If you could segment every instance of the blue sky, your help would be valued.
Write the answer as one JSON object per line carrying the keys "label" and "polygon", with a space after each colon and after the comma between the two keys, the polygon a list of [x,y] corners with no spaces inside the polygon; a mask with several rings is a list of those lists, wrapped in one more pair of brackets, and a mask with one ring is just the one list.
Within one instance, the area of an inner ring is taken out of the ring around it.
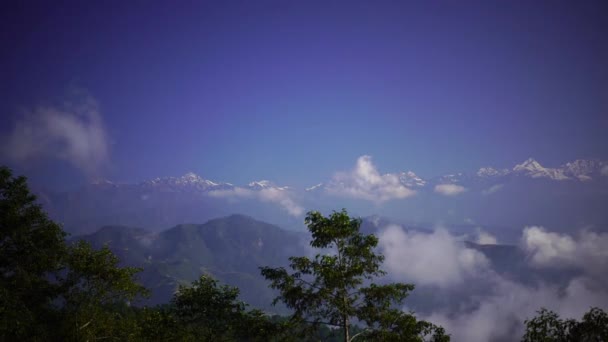
{"label": "blue sky", "polygon": [[[80,184],[95,176],[128,181],[196,172],[210,179],[239,183],[268,178],[278,183],[308,186],[331,177],[336,171],[350,169],[360,155],[371,155],[382,172],[413,170],[426,177],[454,171],[472,171],[482,166],[510,167],[531,156],[551,167],[578,158],[608,159],[608,14],[606,2],[519,1],[477,2],[300,2],[233,1],[199,2],[110,1],[106,2],[39,2],[3,3],[0,18],[0,103],[2,144],[29,151],[26,159],[4,151],[0,161],[46,186],[59,187]],[[68,142],[48,140],[43,126],[64,114],[88,123],[81,125],[69,120],[51,129],[55,137],[85,127],[85,131],[71,136]],[[24,138],[12,139],[28,124],[41,131]],[[27,150],[22,139],[35,139],[39,144]],[[66,144],[76,144],[77,150],[62,151]]]}

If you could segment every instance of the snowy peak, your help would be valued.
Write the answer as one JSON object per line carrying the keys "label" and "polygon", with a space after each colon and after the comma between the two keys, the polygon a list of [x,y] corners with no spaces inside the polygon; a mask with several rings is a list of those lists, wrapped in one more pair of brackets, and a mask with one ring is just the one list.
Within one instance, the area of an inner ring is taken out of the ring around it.
{"label": "snowy peak", "polygon": [[500,170],[490,167],[482,167],[477,171],[476,175],[479,177],[486,178],[503,176],[508,174],[509,170],[506,169]]}
{"label": "snowy peak", "polygon": [[541,172],[545,170],[545,168],[538,162],[534,159],[532,158],[528,158],[527,160],[520,164],[516,165],[513,169],[513,171],[519,172],[520,171]]}
{"label": "snowy peak", "polygon": [[408,172],[403,172],[399,174],[399,179],[400,181],[404,186],[412,188],[413,187],[421,187],[425,186],[427,182],[418,176],[412,171],[406,171]]}
{"label": "snowy peak", "polygon": [[313,191],[319,189],[323,186],[323,183],[318,183],[320,184],[317,184],[313,186],[307,188],[304,190],[308,192]]}
{"label": "snowy peak", "polygon": [[250,190],[262,190],[267,189],[286,190],[290,188],[286,186],[282,187],[277,186],[273,183],[267,180],[261,180],[259,181],[254,181],[250,182],[247,186]]}
{"label": "snowy peak", "polygon": [[587,160],[579,159],[572,162],[566,163],[559,168],[562,169],[567,176],[578,179],[582,181],[588,181],[592,179],[601,175],[603,169],[607,164],[598,160]]}
{"label": "snowy peak", "polygon": [[540,163],[533,159],[530,158],[520,164],[516,165],[513,169],[514,172],[522,174],[534,178],[548,178],[554,180],[564,180],[571,179],[565,175],[564,170],[557,168],[547,168],[543,167]]}
{"label": "snowy peak", "polygon": [[229,183],[219,183],[205,179],[192,172],[189,172],[180,177],[172,177],[156,178],[152,180],[145,181],[139,185],[146,187],[162,188],[170,191],[175,190],[179,191],[187,189],[202,191],[207,191],[232,187]]}

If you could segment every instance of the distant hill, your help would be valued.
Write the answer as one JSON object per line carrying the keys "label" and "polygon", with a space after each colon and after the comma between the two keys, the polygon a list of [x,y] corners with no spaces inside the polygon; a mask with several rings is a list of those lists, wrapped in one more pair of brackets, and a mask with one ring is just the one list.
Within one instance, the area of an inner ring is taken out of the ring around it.
{"label": "distant hill", "polygon": [[143,229],[123,226],[106,226],[91,234],[78,237],[91,242],[96,248],[107,244],[119,257],[124,265],[144,267],[139,280],[152,291],[152,297],[145,303],[156,304],[168,302],[179,284],[186,284],[196,279],[203,273],[211,275],[224,283],[239,287],[243,299],[250,304],[263,309],[272,309],[270,305],[275,295],[268,287],[268,283],[260,274],[258,266],[283,266],[287,264],[289,256],[303,255],[305,243],[301,234],[284,230],[276,226],[241,215],[232,215],[227,217],[211,220],[204,224],[183,224],[158,233],[150,232]]}

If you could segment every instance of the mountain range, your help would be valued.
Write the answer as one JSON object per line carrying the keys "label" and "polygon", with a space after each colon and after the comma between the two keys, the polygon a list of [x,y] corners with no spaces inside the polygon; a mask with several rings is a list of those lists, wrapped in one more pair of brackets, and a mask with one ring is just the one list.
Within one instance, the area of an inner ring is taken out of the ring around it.
{"label": "mountain range", "polygon": [[[242,215],[231,215],[211,220],[203,224],[183,224],[158,232],[126,226],[105,226],[90,234],[74,237],[88,241],[96,248],[106,245],[120,258],[122,265],[141,267],[143,271],[139,275],[139,281],[151,290],[151,297],[139,304],[160,304],[169,302],[179,284],[188,284],[203,274],[209,274],[223,283],[239,287],[242,300],[256,307],[272,312],[285,313],[285,307],[274,307],[270,304],[277,293],[268,288],[268,282],[260,275],[259,266],[286,267],[290,256],[310,256],[316,252],[308,247],[310,235],[291,231]],[[514,245],[485,245],[463,240],[464,247],[480,252],[487,257],[495,271],[504,276],[525,283],[534,283],[537,279],[557,283],[565,276],[555,272],[543,272],[529,267],[524,252]],[[448,294],[438,295],[437,289],[420,285],[408,300],[409,305],[417,310],[430,311],[439,308],[456,307],[460,304],[458,297],[451,298]],[[361,230],[364,234],[377,234],[392,221],[381,217],[363,218]],[[417,227],[408,227],[406,231],[430,234],[430,230]],[[390,276],[382,281],[391,281]]]}
{"label": "mountain range", "polygon": [[474,173],[453,173],[431,178],[424,178],[411,171],[355,179],[333,178],[304,189],[276,184],[267,180],[253,181],[244,185],[213,181],[192,173],[179,177],[167,177],[132,183],[100,180],[70,192],[38,192],[40,200],[53,219],[62,223],[67,231],[76,234],[92,232],[102,226],[113,225],[140,226],[156,231],[179,224],[204,222],[210,219],[235,213],[241,213],[294,230],[303,230],[303,215],[308,209],[325,211],[345,208],[359,216],[379,215],[410,223],[444,223],[515,227],[519,229],[526,225],[546,225],[557,230],[586,225],[602,230],[608,227],[608,214],[602,206],[608,199],[608,163],[597,160],[576,160],[555,168],[544,167],[534,159],[529,159],[509,169],[483,167]]}

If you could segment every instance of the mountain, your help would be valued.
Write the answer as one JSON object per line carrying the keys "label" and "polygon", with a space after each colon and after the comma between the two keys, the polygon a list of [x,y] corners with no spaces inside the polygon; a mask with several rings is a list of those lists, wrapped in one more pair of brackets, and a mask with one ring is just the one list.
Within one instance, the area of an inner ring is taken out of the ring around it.
{"label": "mountain", "polygon": [[121,226],[105,226],[94,233],[74,238],[89,241],[96,249],[106,244],[119,257],[123,265],[143,267],[144,271],[140,275],[140,281],[153,292],[147,304],[156,304],[168,302],[179,284],[188,284],[204,273],[209,274],[224,283],[239,287],[243,298],[249,303],[257,307],[272,310],[270,304],[275,295],[268,287],[268,282],[261,276],[258,267],[263,266],[287,266],[289,256],[306,255],[304,235],[284,230],[274,225],[259,221],[245,215],[233,215],[212,220],[204,224],[182,224],[161,232],[156,233],[137,228]]}
{"label": "mountain", "polygon": [[[285,307],[274,307],[270,304],[277,293],[268,288],[268,282],[260,275],[259,266],[286,267],[290,256],[311,255],[311,250],[307,247],[309,235],[285,230],[273,225],[242,215],[232,215],[211,220],[204,224],[182,224],[157,233],[138,228],[119,226],[106,226],[91,234],[73,238],[87,240],[96,248],[106,245],[119,257],[122,265],[142,267],[143,271],[139,275],[139,281],[151,291],[151,298],[139,304],[155,304],[168,303],[179,284],[188,284],[203,274],[209,274],[223,283],[238,287],[241,292],[241,299],[255,307],[272,312],[286,313]],[[534,284],[539,281],[561,284],[573,275],[569,272],[533,269],[528,266],[525,254],[515,245],[483,245],[463,240],[463,246],[483,253],[491,263],[494,270],[505,277],[527,284]],[[463,304],[461,299],[483,290],[471,284],[465,297],[449,295],[449,291],[440,295],[433,286],[418,286],[408,300],[408,306],[423,311],[449,307],[454,309]],[[363,218],[361,230],[364,234],[378,234],[382,228],[394,222],[379,216]],[[408,226],[407,231],[428,234],[430,230],[422,227]],[[392,281],[389,273],[383,281]]]}
{"label": "mountain", "polygon": [[[518,226],[534,224],[548,225],[560,229],[575,225],[608,226],[608,213],[602,208],[608,197],[608,163],[599,160],[581,159],[566,163],[558,167],[546,167],[534,159],[530,158],[510,168],[481,167],[476,173],[459,172],[426,179],[412,171],[388,174],[392,182],[367,184],[362,179],[349,185],[334,179],[303,189],[276,184],[268,180],[253,181],[243,186],[206,179],[193,173],[188,173],[180,177],[165,177],[134,183],[121,183],[103,180],[92,183],[74,191],[59,193],[46,192],[38,194],[45,208],[54,220],[61,222],[66,230],[73,234],[91,233],[102,226],[122,225],[144,227],[156,231],[185,222],[204,222],[212,218],[238,212],[294,229],[303,229],[303,214],[308,210],[332,210],[344,207],[363,216],[378,214],[413,221],[442,221],[455,224],[472,220],[487,225]],[[412,195],[396,200],[380,201],[382,205],[369,206],[369,200],[375,197],[367,191],[382,191],[389,194],[403,193],[409,189]],[[336,188],[342,193],[336,195]]]}

